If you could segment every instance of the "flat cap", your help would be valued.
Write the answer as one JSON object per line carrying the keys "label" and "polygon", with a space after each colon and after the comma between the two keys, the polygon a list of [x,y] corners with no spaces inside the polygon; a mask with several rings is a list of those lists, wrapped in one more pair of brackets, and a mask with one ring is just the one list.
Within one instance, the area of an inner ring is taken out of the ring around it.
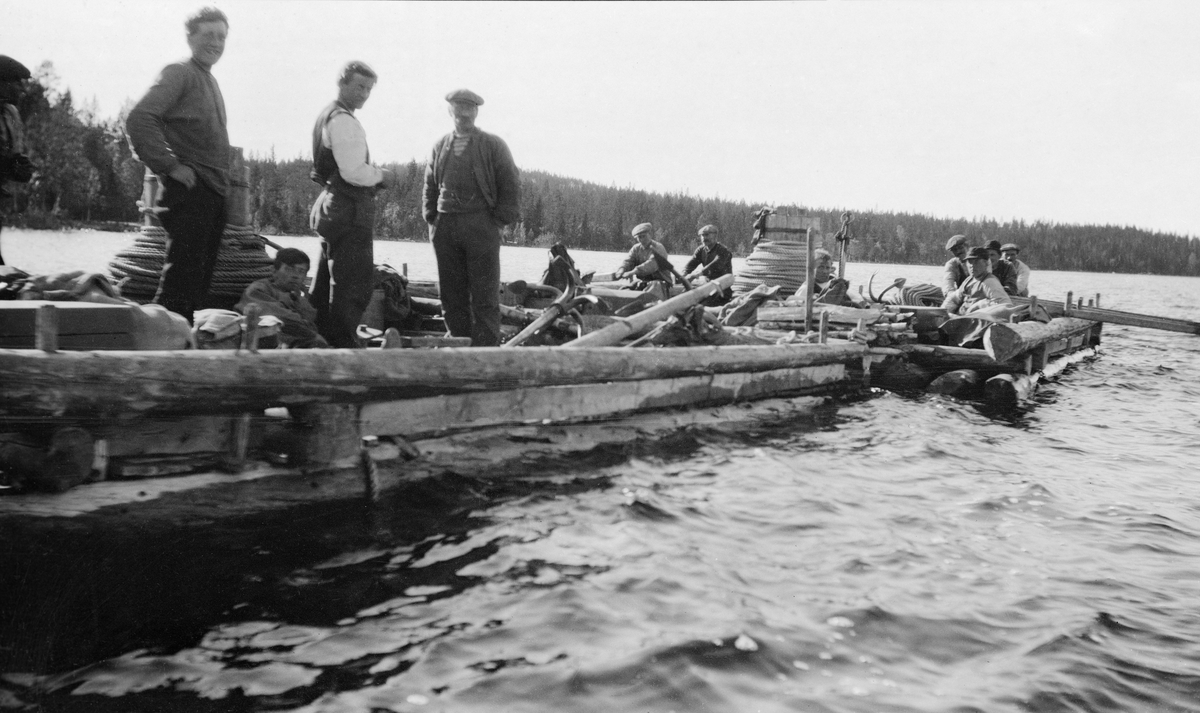
{"label": "flat cap", "polygon": [[991,240],[986,243],[984,247],[988,250],[993,250],[999,253],[1001,249],[1000,244],[998,240]]}
{"label": "flat cap", "polygon": [[484,102],[483,98],[469,89],[462,88],[453,91],[447,94],[445,98],[447,102],[454,103],[465,103],[477,105],[482,105]]}
{"label": "flat cap", "polygon": [[715,225],[709,224],[702,227],[698,230],[698,235],[715,234],[719,233],[718,229]]}
{"label": "flat cap", "polygon": [[652,231],[652,223],[645,223],[639,224],[632,229],[631,234],[636,237],[644,233],[648,233]]}
{"label": "flat cap", "polygon": [[18,61],[5,55],[0,55],[0,81],[22,81],[31,77],[31,72],[27,67]]}
{"label": "flat cap", "polygon": [[990,260],[990,255],[988,249],[984,247],[974,247],[969,250],[966,260],[973,260],[977,259]]}
{"label": "flat cap", "polygon": [[1002,246],[1000,250],[1002,252],[1019,252],[1020,248],[1015,244],[1011,243],[1007,243]]}
{"label": "flat cap", "polygon": [[966,236],[959,234],[951,237],[948,241],[946,245],[946,250],[951,250],[955,247],[959,245],[964,245],[966,242]]}

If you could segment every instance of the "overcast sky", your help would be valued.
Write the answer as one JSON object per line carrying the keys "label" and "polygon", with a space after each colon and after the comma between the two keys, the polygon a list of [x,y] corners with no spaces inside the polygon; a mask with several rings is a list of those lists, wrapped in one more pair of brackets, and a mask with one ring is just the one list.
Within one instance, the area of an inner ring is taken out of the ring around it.
{"label": "overcast sky", "polygon": [[[505,138],[520,166],[607,184],[666,192],[832,208],[895,210],[945,216],[1129,225],[1200,236],[1200,3],[1191,1],[1087,2],[821,2],[489,3],[221,0],[231,24],[226,53],[214,70],[226,97],[231,141],[255,153],[308,158],[313,119],[335,94],[337,70],[349,58],[367,61],[381,77],[361,116],[376,162],[419,160],[451,125],[443,98],[453,88],[468,87],[484,97],[478,125]],[[78,103],[94,99],[102,115],[116,115],[124,102],[141,96],[164,64],[188,55],[182,22],[203,0],[4,0],[0,10],[0,50],[33,67],[48,59]]]}

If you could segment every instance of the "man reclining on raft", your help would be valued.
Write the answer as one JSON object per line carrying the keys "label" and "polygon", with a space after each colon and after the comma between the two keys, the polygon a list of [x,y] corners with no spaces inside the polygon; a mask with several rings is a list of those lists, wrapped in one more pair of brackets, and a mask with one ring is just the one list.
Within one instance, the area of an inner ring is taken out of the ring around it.
{"label": "man reclining on raft", "polygon": [[990,256],[988,248],[974,247],[967,254],[966,260],[971,274],[957,289],[946,296],[942,306],[950,315],[962,315],[997,304],[1013,305],[1012,300],[1000,282],[990,271]]}
{"label": "man reclining on raft", "polygon": [[290,348],[328,348],[329,344],[318,332],[315,322],[316,310],[310,303],[305,293],[305,282],[310,266],[309,257],[303,251],[293,248],[284,248],[279,250],[274,259],[274,271],[271,277],[258,280],[250,284],[235,307],[237,311],[244,314],[247,307],[253,303],[259,306],[263,315],[277,316],[283,323],[280,335],[281,344]]}

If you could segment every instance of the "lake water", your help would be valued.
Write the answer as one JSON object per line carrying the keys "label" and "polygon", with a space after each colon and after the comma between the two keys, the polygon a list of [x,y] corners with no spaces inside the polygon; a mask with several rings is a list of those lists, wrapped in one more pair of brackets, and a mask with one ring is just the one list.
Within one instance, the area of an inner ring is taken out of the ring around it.
{"label": "lake water", "polygon": [[[531,465],[522,478],[467,477],[449,472],[391,493],[367,514],[359,504],[333,503],[216,530],[201,523],[167,523],[153,533],[52,533],[3,557],[0,658],[0,708],[66,711],[600,711],[1037,712],[1121,711],[1200,712],[1200,485],[1200,337],[1106,324],[1100,356],[1067,371],[1016,412],[994,413],[944,397],[880,392],[773,422],[693,428],[668,438]],[[1033,292],[1047,299],[1101,293],[1103,307],[1190,319],[1200,316],[1200,279],[1037,271],[1033,253]],[[99,270],[133,235],[6,232],[2,249],[9,263],[34,271]],[[379,242],[377,260],[406,265],[417,280],[436,278],[429,244]],[[896,277],[933,281],[938,267],[851,264],[847,272],[856,285],[876,273],[876,291]],[[501,254],[504,279],[537,279],[545,267],[545,250],[506,247]],[[581,269],[610,270],[620,255],[573,251]],[[278,239],[316,255],[313,238]]]}

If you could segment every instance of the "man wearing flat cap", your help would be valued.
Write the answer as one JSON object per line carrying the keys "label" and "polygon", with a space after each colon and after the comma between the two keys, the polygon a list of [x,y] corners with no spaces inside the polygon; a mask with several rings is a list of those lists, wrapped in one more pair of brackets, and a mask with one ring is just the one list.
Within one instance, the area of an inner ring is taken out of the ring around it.
{"label": "man wearing flat cap", "polygon": [[1001,246],[1002,260],[1012,266],[1016,273],[1017,289],[1017,296],[1027,297],[1029,294],[1028,286],[1031,269],[1023,262],[1016,257],[1020,250],[1016,244],[1008,243]]}
{"label": "man wearing flat cap", "polygon": [[[31,73],[23,64],[7,56],[0,55],[0,201],[10,195],[4,190],[8,181],[23,183],[30,181],[33,174],[33,166],[26,153],[23,125],[16,104],[22,93],[22,82],[30,77]],[[3,226],[3,210],[0,206],[0,231]],[[0,265],[5,265],[3,257],[0,253]]]}
{"label": "man wearing flat cap", "polygon": [[946,250],[952,254],[952,258],[945,263],[942,284],[943,294],[948,295],[954,292],[969,276],[969,270],[964,260],[968,249],[966,236],[959,234],[951,237],[946,244]]}
{"label": "man wearing flat cap", "polygon": [[653,239],[653,227],[651,223],[641,223],[633,228],[632,235],[636,241],[620,267],[614,274],[615,279],[632,278],[635,287],[642,289],[654,281],[662,281],[667,287],[672,286],[674,269],[669,260],[668,254],[662,243]]}
{"label": "man wearing flat cap", "polygon": [[1015,267],[1009,263],[1001,260],[1000,255],[1001,244],[996,240],[991,240],[986,243],[985,247],[989,253],[991,272],[1001,283],[1005,291],[1010,295],[1018,294],[1017,276]]}
{"label": "man wearing flat cap", "polygon": [[353,113],[364,106],[377,80],[376,72],[363,62],[352,61],[344,66],[338,80],[338,97],[318,114],[312,133],[313,167],[309,177],[324,188],[310,211],[310,225],[321,237],[321,251],[312,297],[317,314],[317,326],[323,336],[333,348],[355,348],[360,346],[356,328],[371,299],[374,285],[373,234],[375,220],[375,197],[379,189],[396,185],[394,172],[371,165],[365,131]]}
{"label": "man wearing flat cap", "polygon": [[[698,232],[700,244],[684,268],[684,274],[690,280],[696,280],[702,284],[732,273],[732,253],[727,247],[717,241],[719,230],[713,225],[704,225]],[[732,294],[730,289],[706,299],[705,304],[714,306],[728,302]]]}
{"label": "man wearing flat cap", "polygon": [[452,336],[472,338],[472,346],[497,346],[500,340],[500,317],[499,300],[501,227],[519,221],[519,174],[509,149],[502,139],[479,129],[475,124],[482,98],[471,90],[459,89],[445,96],[455,128],[435,144],[426,168],[423,198],[423,215],[428,224],[439,272],[439,293],[446,325]]}
{"label": "man wearing flat cap", "polygon": [[229,24],[224,12],[207,6],[188,18],[185,24],[191,59],[165,66],[154,84],[129,113],[125,126],[137,157],[161,179],[160,219],[167,234],[167,253],[154,302],[185,317],[191,324],[194,310],[204,308],[226,222],[225,200],[230,186],[229,167],[230,149],[225,108],[221,90],[211,70],[223,55]]}
{"label": "man wearing flat cap", "polygon": [[990,271],[991,262],[988,249],[983,247],[973,247],[968,252],[966,258],[971,275],[954,291],[947,295],[941,307],[952,315],[962,315],[995,304],[1012,304],[1011,298],[994,275]]}

